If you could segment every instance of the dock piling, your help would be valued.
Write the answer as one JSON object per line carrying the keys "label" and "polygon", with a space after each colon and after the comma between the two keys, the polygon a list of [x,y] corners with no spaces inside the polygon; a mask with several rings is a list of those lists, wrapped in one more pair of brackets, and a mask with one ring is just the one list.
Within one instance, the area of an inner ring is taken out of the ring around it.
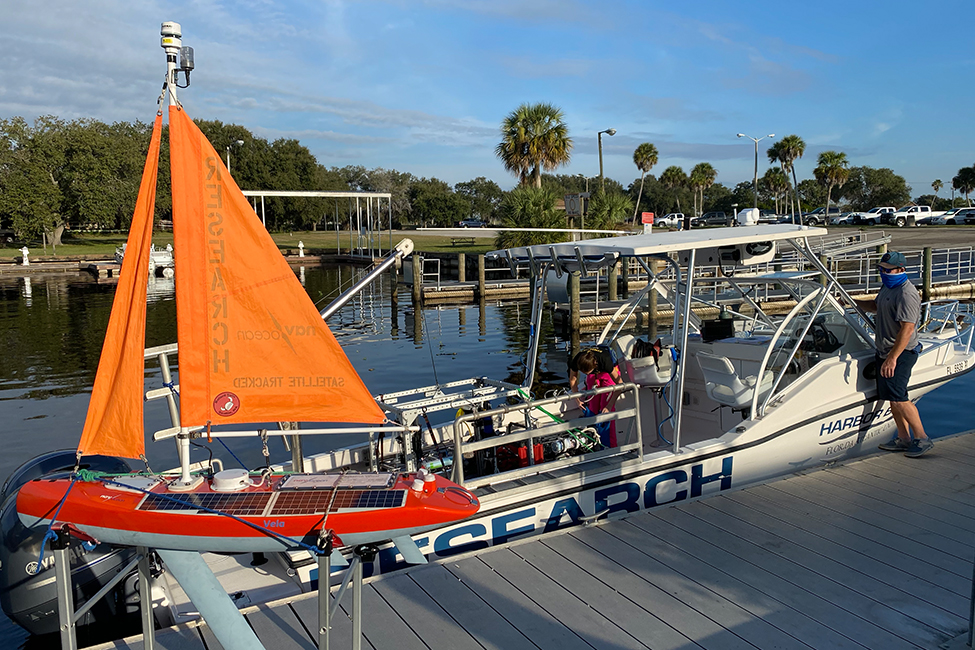
{"label": "dock piling", "polygon": [[483,301],[485,295],[486,275],[486,268],[485,255],[480,254],[477,256],[478,268],[478,290],[477,296]]}
{"label": "dock piling", "polygon": [[415,253],[411,256],[413,276],[412,289],[412,299],[414,304],[419,304],[422,300],[423,268],[423,262],[421,257]]}
{"label": "dock piling", "polygon": [[458,265],[458,282],[462,283],[466,281],[466,257],[465,253],[457,253]]}
{"label": "dock piling", "polygon": [[618,261],[610,267],[608,272],[609,300],[614,301],[618,299],[618,280],[619,276],[620,262]]}
{"label": "dock piling", "polygon": [[570,331],[574,333],[578,333],[580,326],[580,288],[581,276],[579,272],[571,272],[568,279],[569,285],[570,317]]}

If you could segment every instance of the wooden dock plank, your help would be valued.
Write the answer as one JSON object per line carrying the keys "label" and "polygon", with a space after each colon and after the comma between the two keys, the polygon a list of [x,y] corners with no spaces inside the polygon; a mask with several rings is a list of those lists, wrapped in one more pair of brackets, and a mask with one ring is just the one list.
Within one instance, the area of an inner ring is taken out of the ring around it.
{"label": "wooden dock plank", "polygon": [[971,498],[966,502],[946,498],[922,484],[906,484],[900,481],[861,471],[851,470],[847,465],[833,468],[829,468],[823,472],[832,476],[840,476],[879,489],[900,505],[908,507],[912,504],[906,503],[916,501],[933,507],[945,512],[975,520],[975,498]]}
{"label": "wooden dock plank", "polygon": [[[395,628],[395,619],[386,617],[388,607],[369,585],[363,588],[363,606],[365,613],[363,619],[363,648],[375,650],[375,646],[370,640],[375,629],[383,631]],[[346,607],[351,607],[351,591],[347,591],[339,610],[333,618],[330,638],[331,648],[351,648],[352,626]],[[318,612],[318,595],[300,597],[291,602],[291,607],[317,646]],[[402,650],[420,650],[426,647],[422,645],[411,645],[410,641],[417,638],[411,634],[402,638]],[[334,593],[329,602],[334,602]]]}
{"label": "wooden dock plank", "polygon": [[811,498],[828,504],[829,509],[854,517],[880,531],[900,535],[928,548],[952,556],[958,560],[957,567],[961,574],[971,576],[972,572],[972,545],[946,536],[944,528],[940,526],[929,528],[910,520],[917,518],[899,517],[894,510],[884,514],[871,509],[877,505],[866,498],[858,498],[845,499],[842,491],[822,489],[817,484],[785,481],[774,483],[774,487],[795,497]]}
{"label": "wooden dock plank", "polygon": [[508,548],[480,556],[485,563],[543,609],[560,620],[573,632],[595,648],[642,649],[647,647],[625,632],[614,622],[569,591],[550,577],[527,562]]}
{"label": "wooden dock plank", "polygon": [[545,610],[512,585],[504,580],[500,575],[477,558],[468,558],[457,562],[451,562],[445,565],[448,570],[471,588],[489,606],[523,634],[530,641],[541,650],[592,650],[594,647],[584,641],[570,630],[558,619]]}
{"label": "wooden dock plank", "polygon": [[[769,502],[773,508],[783,511],[791,511],[798,517],[804,518],[812,525],[816,525],[817,532],[853,549],[861,549],[891,565],[902,565],[902,570],[919,577],[932,580],[956,593],[966,596],[971,593],[971,572],[967,575],[955,568],[962,563],[955,557],[935,551],[920,557],[915,556],[912,562],[906,564],[904,559],[914,543],[908,538],[876,529],[855,518],[831,510],[823,505],[792,497],[771,485],[755,487],[747,492],[749,498],[759,498]],[[727,495],[734,499],[738,495]]]}
{"label": "wooden dock plank", "polygon": [[[777,648],[783,650],[802,650],[810,647],[739,605],[701,584],[682,574],[673,566],[666,564],[656,557],[654,539],[644,533],[638,533],[638,546],[632,545],[611,534],[610,530],[617,532],[625,526],[611,524],[572,532],[571,536],[600,554],[605,554],[621,565],[621,571],[630,571],[669,594],[688,607],[702,613],[719,625],[758,648]],[[710,640],[697,640],[702,646],[710,646]],[[683,625],[677,618],[671,618],[673,625]]]}
{"label": "wooden dock plank", "polygon": [[[710,590],[737,604],[747,611],[813,648],[824,647],[843,649],[862,649],[863,645],[858,644],[829,628],[820,620],[801,609],[794,608],[769,594],[760,583],[756,586],[746,576],[742,579],[731,571],[722,570],[724,557],[709,563],[696,553],[698,544],[692,543],[686,546],[681,542],[682,535],[677,535],[676,545],[653,534],[662,530],[666,524],[648,517],[634,517],[622,522],[614,522],[600,528],[606,532],[637,548],[652,550],[653,556],[666,566],[696,582],[704,589]],[[647,542],[647,532],[653,541]]]}
{"label": "wooden dock plank", "polygon": [[[560,556],[571,562],[611,589],[649,613],[701,647],[716,650],[751,649],[755,647],[690,606],[630,570],[634,565],[629,562],[619,563],[614,558],[597,551],[571,535],[558,535],[542,542]],[[625,558],[631,561],[635,558],[631,555]]]}
{"label": "wooden dock plank", "polygon": [[965,627],[958,621],[948,621],[943,610],[935,615],[944,624],[939,630],[912,616],[924,612],[929,620],[934,611],[922,611],[914,598],[901,591],[836,562],[831,558],[794,544],[766,529],[738,518],[724,509],[725,503],[719,502],[716,507],[703,502],[687,505],[687,513],[741,540],[730,545],[725,537],[724,547],[749,561],[760,561],[763,566],[782,575],[787,575],[789,580],[852,612],[861,611],[869,622],[902,639],[922,647],[933,647],[945,642],[964,631]]}
{"label": "wooden dock plank", "polygon": [[609,586],[595,578],[581,567],[543,543],[515,547],[514,552],[554,579],[565,589],[596,610],[607,615],[623,630],[642,643],[654,649],[697,649],[701,647],[667,623],[630,599],[627,595]]}
{"label": "wooden dock plank", "polygon": [[809,476],[816,481],[815,488],[826,484],[832,492],[837,490],[866,497],[873,511],[890,516],[894,510],[900,518],[910,517],[910,521],[922,526],[929,526],[933,521],[946,536],[963,542],[975,538],[975,519],[954,511],[947,510],[932,502],[928,494],[919,491],[914,497],[893,498],[890,491],[878,486],[835,473],[825,471]]}
{"label": "wooden dock plank", "polygon": [[414,571],[410,577],[435,601],[482,646],[487,650],[505,650],[509,648],[526,648],[533,645],[526,636],[493,609],[485,606],[485,602],[469,587],[444,567],[440,566],[426,570]]}
{"label": "wooden dock plank", "polygon": [[[825,555],[844,565],[911,594],[915,598],[963,619],[967,620],[969,605],[968,597],[951,591],[927,579],[927,574],[915,575],[904,570],[903,554],[884,547],[886,555],[875,553],[872,546],[863,549],[861,545],[870,543],[859,537],[857,541],[862,550],[857,550],[841,543],[836,539],[849,537],[834,527],[814,521],[788,510],[774,507],[770,502],[740,492],[720,498],[727,502],[722,507],[728,512],[757,525],[762,525],[790,542],[810,549]],[[936,618],[940,612],[934,611]]]}
{"label": "wooden dock plank", "polygon": [[[162,630],[157,630],[154,637],[155,643],[154,647],[158,650],[206,650],[199,629],[195,626],[182,625]],[[145,645],[141,635],[98,645],[99,650],[117,649],[122,650],[144,650]]]}
{"label": "wooden dock plank", "polygon": [[[786,578],[794,568],[791,564],[772,561],[772,566],[752,564],[738,554],[746,554],[734,542],[733,537],[699,521],[677,508],[669,508],[649,516],[647,521],[638,521],[636,525],[653,528],[650,532],[674,545],[680,545],[715,568],[730,574],[764,592],[773,598],[822,622],[840,635],[866,647],[904,647],[897,639],[820,595],[803,588]],[[729,544],[736,552],[726,549]]]}
{"label": "wooden dock plank", "polygon": [[[398,574],[372,583],[378,594],[403,618],[419,637],[433,647],[447,647],[458,650],[480,650],[481,646],[473,639],[471,635],[453,620],[442,607],[419,587],[408,574]],[[445,570],[439,566],[433,566],[433,570]]]}
{"label": "wooden dock plank", "polygon": [[246,615],[247,620],[265,648],[272,648],[276,650],[316,650],[318,643],[313,643],[310,636],[288,603],[281,603],[270,606],[261,605]]}

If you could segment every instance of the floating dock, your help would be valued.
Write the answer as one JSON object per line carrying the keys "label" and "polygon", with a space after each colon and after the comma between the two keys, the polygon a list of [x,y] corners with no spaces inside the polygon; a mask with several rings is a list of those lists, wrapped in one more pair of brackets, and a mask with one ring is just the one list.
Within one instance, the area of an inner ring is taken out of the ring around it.
{"label": "floating dock", "polygon": [[[363,648],[382,650],[533,648],[558,650],[595,649],[790,649],[831,648],[870,649],[967,648],[975,541],[975,431],[939,440],[930,454],[915,460],[893,452],[814,470],[767,484],[609,522],[475,552],[434,564],[369,579],[364,590]],[[280,650],[316,648],[317,595],[309,594],[242,611],[266,647]],[[220,649],[206,625],[194,624],[157,632],[158,648]],[[333,648],[351,647],[351,623],[339,615],[332,636]],[[139,638],[98,647],[141,649]]]}

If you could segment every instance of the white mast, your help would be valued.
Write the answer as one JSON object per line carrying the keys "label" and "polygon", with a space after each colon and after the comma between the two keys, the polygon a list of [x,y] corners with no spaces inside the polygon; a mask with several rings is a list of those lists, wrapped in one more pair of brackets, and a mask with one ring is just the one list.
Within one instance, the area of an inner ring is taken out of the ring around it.
{"label": "white mast", "polygon": [[[186,83],[185,87],[189,85],[189,73],[194,67],[192,47],[182,47],[181,38],[181,27],[179,23],[168,21],[161,24],[161,47],[165,50],[167,61],[167,69],[165,87],[168,94],[170,107],[177,105],[177,86],[178,74],[181,70],[185,73]],[[181,471],[180,480],[171,482],[169,489],[175,491],[188,491],[193,489],[202,482],[202,477],[193,477],[190,472],[190,438],[191,434],[188,428],[181,427],[177,439]],[[182,59],[177,66],[178,58]],[[180,424],[174,421],[174,426]]]}

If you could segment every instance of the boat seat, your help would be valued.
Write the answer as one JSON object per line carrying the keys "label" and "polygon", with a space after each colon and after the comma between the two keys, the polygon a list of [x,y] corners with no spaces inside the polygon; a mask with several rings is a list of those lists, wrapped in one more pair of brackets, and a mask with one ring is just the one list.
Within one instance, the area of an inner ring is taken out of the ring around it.
{"label": "boat seat", "polygon": [[616,356],[617,364],[624,379],[640,386],[657,388],[664,386],[670,381],[673,371],[673,361],[670,351],[670,346],[664,346],[657,361],[651,357],[633,358],[633,349],[638,339],[631,335],[624,335],[615,339],[612,343],[612,347]]}
{"label": "boat seat", "polygon": [[713,354],[704,350],[696,352],[696,357],[705,379],[707,395],[722,406],[728,406],[735,410],[747,410],[750,406],[757,385],[760,399],[772,388],[773,378],[772,372],[767,370],[763,375],[760,382],[757,375],[740,377],[730,360],[726,357]]}

